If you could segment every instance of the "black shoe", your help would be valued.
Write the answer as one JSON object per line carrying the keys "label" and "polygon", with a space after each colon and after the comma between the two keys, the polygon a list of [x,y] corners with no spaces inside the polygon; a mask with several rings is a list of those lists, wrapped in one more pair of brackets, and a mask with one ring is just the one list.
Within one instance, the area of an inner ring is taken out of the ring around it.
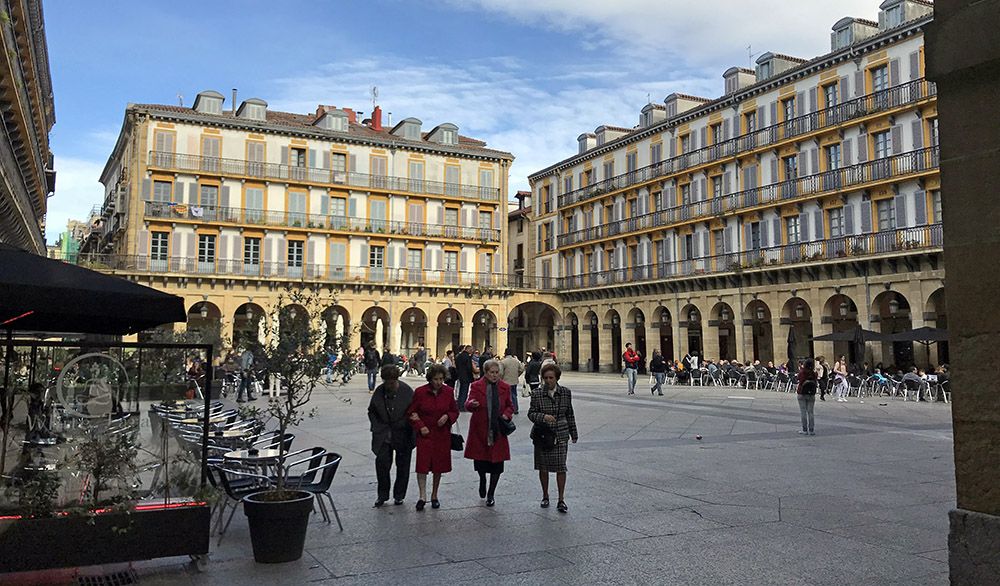
{"label": "black shoe", "polygon": [[494,497],[489,495],[486,501],[486,506],[489,507],[493,507],[495,503]]}
{"label": "black shoe", "polygon": [[825,396],[821,395],[821,398],[820,396],[821,401],[825,401]]}
{"label": "black shoe", "polygon": [[481,499],[486,498],[487,494],[487,490],[486,487],[485,482],[481,482],[479,488],[479,495]]}
{"label": "black shoe", "polygon": [[435,499],[432,499],[431,504],[432,508],[435,509],[439,509],[441,505],[440,504],[439,500]]}
{"label": "black shoe", "polygon": [[561,513],[567,513],[568,511],[568,507],[565,502],[560,500],[557,504],[557,510]]}
{"label": "black shoe", "polygon": [[548,508],[549,506],[549,499],[548,497],[544,497],[541,501],[540,506],[542,508]]}
{"label": "black shoe", "polygon": [[659,396],[663,396],[665,395],[661,392],[657,395]]}
{"label": "black shoe", "polygon": [[394,505],[399,505],[403,504],[404,500],[405,499],[397,498],[399,499],[394,499]]}
{"label": "black shoe", "polygon": [[382,499],[380,498],[374,502],[373,508],[379,508],[388,500],[386,499]]}
{"label": "black shoe", "polygon": [[424,500],[418,500],[416,503],[416,510],[419,511],[423,511],[426,504]]}

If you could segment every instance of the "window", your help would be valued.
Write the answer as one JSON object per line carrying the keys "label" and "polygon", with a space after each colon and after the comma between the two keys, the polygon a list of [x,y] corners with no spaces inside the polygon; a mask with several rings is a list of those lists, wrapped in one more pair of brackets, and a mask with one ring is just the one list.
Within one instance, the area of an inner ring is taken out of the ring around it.
{"label": "window", "polygon": [[594,169],[587,169],[582,175],[583,180],[584,178],[584,183],[581,184],[580,187],[588,186],[594,183]]}
{"label": "window", "polygon": [[712,192],[714,198],[719,198],[723,196],[723,177],[720,175],[711,178],[712,184]]}
{"label": "window", "polygon": [[202,170],[213,172],[219,171],[219,159],[221,151],[221,138],[216,136],[203,136],[201,145],[202,165]]}
{"label": "window", "polygon": [[943,211],[941,193],[938,189],[931,191],[931,202],[933,218],[933,223],[942,223],[943,219]]}
{"label": "window", "polygon": [[216,235],[210,235],[202,234],[198,236],[198,244],[197,259],[199,272],[214,272],[214,265],[216,257]]}
{"label": "window", "polygon": [[827,108],[835,106],[839,104],[839,92],[837,83],[833,83],[823,86],[824,103]]}
{"label": "window", "polygon": [[682,154],[690,152],[691,148],[691,138],[690,134],[685,134],[680,137],[680,153]]}
{"label": "window", "polygon": [[261,260],[261,239],[257,237],[245,237],[244,242],[243,259],[244,265],[259,265]]}
{"label": "window", "polygon": [[493,169],[479,169],[479,184],[481,188],[493,188],[494,186]]}
{"label": "window", "polygon": [[846,28],[835,31],[835,48],[839,49],[846,47],[851,44],[852,40],[851,35],[851,28]]}
{"label": "window", "polygon": [[154,131],[154,150],[158,153],[165,153],[172,154],[174,151],[174,133],[165,131]]}
{"label": "window", "polygon": [[204,208],[209,208],[208,210],[204,210],[203,212],[206,218],[211,218],[218,204],[219,187],[214,185],[200,185],[199,201],[199,205]]}
{"label": "window", "polygon": [[287,261],[288,275],[295,277],[302,276],[302,269],[304,262],[304,242],[297,240],[290,240],[287,244]]}
{"label": "window", "polygon": [[663,209],[663,203],[662,192],[655,192],[652,194],[653,200],[653,210],[659,210]]}
{"label": "window", "polygon": [[885,18],[886,28],[892,28],[902,24],[902,7],[898,5],[885,10]]}
{"label": "window", "polygon": [[844,222],[844,207],[831,208],[828,213],[830,228],[830,234],[831,238],[838,238],[845,235]]}
{"label": "window", "polygon": [[795,96],[786,99],[781,102],[782,113],[783,117],[783,121],[789,121],[795,117]]}
{"label": "window", "polygon": [[885,91],[889,86],[888,67],[884,65],[871,69],[872,88],[873,92]]}
{"label": "window", "polygon": [[614,161],[608,161],[603,164],[603,175],[604,179],[608,179],[614,176]]}
{"label": "window", "polygon": [[151,241],[150,258],[154,261],[167,261],[169,250],[169,232],[151,232]]}
{"label": "window", "polygon": [[874,154],[874,158],[877,159],[888,157],[891,153],[892,148],[890,131],[886,131],[873,133]]}
{"label": "window", "polygon": [[307,194],[302,192],[288,192],[288,220],[292,226],[303,226],[306,220],[307,198]]}
{"label": "window", "polygon": [[245,199],[246,217],[248,222],[259,223],[262,217],[264,206],[264,192],[263,188],[257,187],[247,187],[245,191]]}
{"label": "window", "polygon": [[638,214],[638,200],[633,198],[633,199],[628,200],[629,217],[636,217]]}
{"label": "window", "polygon": [[832,171],[840,168],[841,154],[841,144],[833,144],[825,147],[825,155],[827,170]]}
{"label": "window", "polygon": [[[418,275],[422,269],[423,263],[423,250],[419,249],[411,248],[407,250],[406,268],[410,271]],[[416,275],[410,274],[411,277]]]}
{"label": "window", "polygon": [[452,145],[457,144],[457,131],[446,129],[442,131],[442,144],[448,145]]}
{"label": "window", "polygon": [[801,238],[799,218],[798,216],[790,216],[786,218],[786,228],[787,244],[796,244],[801,242]]}
{"label": "window", "polygon": [[458,220],[459,210],[456,208],[445,208],[445,226],[458,226]]}
{"label": "window", "polygon": [[[371,171],[371,175],[379,177],[385,177],[387,174],[387,157],[373,156],[370,159]],[[375,184],[381,184],[380,182]]]}
{"label": "window", "polygon": [[458,271],[458,251],[444,251],[444,270],[450,273],[454,273]]}
{"label": "window", "polygon": [[757,129],[757,120],[756,111],[750,111],[744,114],[744,118],[746,133],[754,133]]}
{"label": "window", "polygon": [[172,183],[168,181],[153,181],[153,202],[162,202],[167,203],[171,201]]}
{"label": "window", "polygon": [[694,258],[694,234],[688,234],[683,237],[684,257],[685,259],[689,259]]}
{"label": "window", "polygon": [[456,196],[460,194],[461,172],[460,167],[452,165],[445,165],[445,195]]}
{"label": "window", "polygon": [[637,170],[637,153],[633,151],[626,154],[626,170],[629,174]]}
{"label": "window", "polygon": [[782,159],[782,167],[784,175],[783,179],[787,181],[797,178],[797,155],[792,155]]}
{"label": "window", "polygon": [[331,171],[336,172],[345,173],[347,170],[347,155],[343,153],[332,153],[331,158]]}
{"label": "window", "polygon": [[567,175],[569,176],[564,177],[564,188],[563,193],[565,194],[571,192],[573,189],[573,179],[572,175]]}
{"label": "window", "polygon": [[719,144],[724,140],[723,136],[722,127],[722,123],[717,123],[710,126],[710,130],[711,138],[713,144]]}
{"label": "window", "polygon": [[757,250],[761,249],[762,242],[761,241],[761,222],[752,222],[750,232],[750,250]]}
{"label": "window", "polygon": [[893,200],[890,198],[877,201],[878,229],[880,231],[894,230],[896,224],[895,211],[895,206]]}
{"label": "window", "polygon": [[330,199],[330,215],[339,218],[346,218],[347,212],[346,203],[346,199],[338,197],[334,197]]}
{"label": "window", "polygon": [[306,160],[307,152],[305,148],[291,148],[289,152],[289,165],[293,167],[303,168],[306,167]]}
{"label": "window", "polygon": [[757,79],[760,80],[766,79],[771,76],[772,66],[772,61],[767,61],[757,65]]}
{"label": "window", "polygon": [[479,211],[479,228],[492,228],[492,212],[488,211]]}
{"label": "window", "polygon": [[384,264],[385,246],[371,246],[369,250],[369,267],[374,268],[383,268]]}
{"label": "window", "polygon": [[264,175],[265,148],[265,142],[247,141],[247,174],[252,176],[261,177]]}
{"label": "window", "polygon": [[662,161],[662,143],[656,143],[651,145],[650,150],[650,160],[653,165]]}
{"label": "window", "polygon": [[928,121],[929,128],[930,146],[938,146],[939,142],[938,118],[933,118]]}
{"label": "window", "polygon": [[681,186],[681,205],[687,205],[691,203],[691,184],[686,184]]}
{"label": "window", "polygon": [[408,164],[409,191],[417,193],[425,191],[423,180],[424,179],[425,165],[423,161],[414,160],[410,160]]}
{"label": "window", "polygon": [[712,235],[714,246],[714,255],[721,258],[725,253],[725,246],[724,229],[717,229],[712,231]]}
{"label": "window", "polygon": [[540,190],[539,198],[543,203],[543,208],[539,212],[543,214],[551,213],[552,209],[550,194],[552,189],[550,185],[543,185]]}

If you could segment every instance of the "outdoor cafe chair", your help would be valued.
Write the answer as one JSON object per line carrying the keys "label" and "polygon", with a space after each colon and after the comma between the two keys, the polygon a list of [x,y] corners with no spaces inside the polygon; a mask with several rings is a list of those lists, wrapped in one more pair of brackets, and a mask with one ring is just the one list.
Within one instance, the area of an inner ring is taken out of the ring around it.
{"label": "outdoor cafe chair", "polygon": [[[237,469],[215,466],[218,482],[221,486],[227,498],[221,502],[222,509],[216,522],[216,529],[220,529],[218,544],[221,544],[222,539],[237,509],[242,502],[243,498],[249,495],[272,486],[271,478],[267,476]],[[222,526],[222,519],[225,515],[225,509],[231,507],[227,521]]]}
{"label": "outdoor cafe chair", "polygon": [[318,501],[323,518],[329,524],[330,517],[322,497],[324,496],[328,499],[339,527],[343,531],[342,524],[334,502],[330,493],[330,489],[337,470],[342,460],[341,455],[336,453],[327,453],[322,456],[324,462],[316,467],[311,467],[299,476],[304,477],[308,474],[320,473],[319,480],[311,483],[298,484],[295,488],[313,493]]}
{"label": "outdoor cafe chair", "polygon": [[[286,486],[295,486],[313,483],[315,480],[316,472],[323,461],[323,457],[327,452],[325,448],[321,447],[313,447],[292,452],[285,455],[285,461],[288,462],[284,465]],[[304,465],[307,469],[298,474],[293,474],[294,469],[303,467]],[[300,459],[292,459],[298,456],[302,456],[304,453],[309,455]]]}

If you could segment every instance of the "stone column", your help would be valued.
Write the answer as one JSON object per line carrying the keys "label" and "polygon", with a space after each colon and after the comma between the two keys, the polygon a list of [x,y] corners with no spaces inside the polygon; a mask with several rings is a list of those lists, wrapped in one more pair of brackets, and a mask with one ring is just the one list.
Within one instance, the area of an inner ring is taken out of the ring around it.
{"label": "stone column", "polygon": [[612,326],[611,322],[605,323],[598,324],[599,330],[599,349],[598,353],[599,363],[599,372],[609,373],[615,371],[612,348]]}
{"label": "stone column", "polygon": [[571,356],[570,349],[571,333],[568,328],[572,326],[554,325],[554,338],[555,344],[553,350],[555,351],[558,363],[561,369],[565,371],[569,371],[571,364]]}
{"label": "stone column", "polygon": [[982,41],[995,38],[995,24],[1000,21],[999,1],[939,0],[935,3],[935,19],[926,29],[927,77],[937,83],[940,120],[942,192],[947,193],[944,230],[948,315],[951,355],[955,468],[958,508],[950,513],[951,527],[949,538],[951,584],[993,584],[1000,571],[1000,492],[997,488],[997,472],[1000,468],[1000,388],[995,373],[995,353],[1000,344],[1000,313],[986,309],[995,307],[1000,284],[1000,272],[988,269],[1000,266],[1000,225],[996,221],[996,193],[1000,192],[1000,122],[996,115],[996,80],[1000,78],[1000,44]]}
{"label": "stone column", "polygon": [[579,367],[581,372],[591,372],[588,368],[588,363],[591,359],[591,345],[592,325],[581,321],[579,325]]}
{"label": "stone column", "polygon": [[428,355],[436,360],[442,358],[444,354],[444,350],[439,350],[437,342],[438,334],[438,324],[436,318],[428,318],[428,319],[424,332],[424,337],[425,347]]}
{"label": "stone column", "polygon": [[699,362],[709,359],[714,361],[718,361],[720,354],[719,331],[718,320],[708,320],[707,315],[702,317],[702,336],[703,354],[700,358]]}

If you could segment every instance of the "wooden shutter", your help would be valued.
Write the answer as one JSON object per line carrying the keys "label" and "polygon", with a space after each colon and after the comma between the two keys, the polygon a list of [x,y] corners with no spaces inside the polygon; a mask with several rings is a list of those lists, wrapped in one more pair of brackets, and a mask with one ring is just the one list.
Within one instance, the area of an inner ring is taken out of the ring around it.
{"label": "wooden shutter", "polygon": [[308,149],[308,164],[310,168],[317,168],[316,155],[316,149]]}
{"label": "wooden shutter", "polygon": [[730,137],[730,121],[728,118],[723,120],[722,125],[722,136],[723,140],[728,140]]}
{"label": "wooden shutter", "polygon": [[323,215],[329,215],[329,210],[330,196],[324,193],[320,198],[320,213]]}
{"label": "wooden shutter", "polygon": [[[847,76],[840,77],[838,99],[841,103],[850,100],[849,91],[849,80]],[[831,104],[827,104],[827,106],[831,106]]]}
{"label": "wooden shutter", "polygon": [[772,246],[777,246],[781,244],[781,222],[780,218],[772,218],[771,243]]}
{"label": "wooden shutter", "polygon": [[897,58],[891,60],[889,64],[889,77],[890,87],[899,85],[900,81],[900,60]]}
{"label": "wooden shutter", "polygon": [[328,151],[324,151],[322,158],[322,169],[331,169],[331,153]]}
{"label": "wooden shutter", "polygon": [[896,125],[891,128],[892,154],[900,154],[902,151],[902,136],[901,125]]}
{"label": "wooden shutter", "polygon": [[819,148],[811,150],[811,168],[810,170],[811,174],[816,174],[820,173],[819,156]]}
{"label": "wooden shutter", "polygon": [[913,150],[916,150],[924,148],[923,130],[923,119],[918,119],[912,122]]}
{"label": "wooden shutter", "polygon": [[315,241],[310,239],[307,244],[306,251],[306,255],[303,261],[303,265],[315,264],[315,256],[316,258],[315,245],[316,245]]}
{"label": "wooden shutter", "polygon": [[700,139],[698,147],[700,148],[708,145],[707,139],[708,135],[708,127],[703,127],[700,131]]}
{"label": "wooden shutter", "polygon": [[865,234],[872,232],[872,201],[863,201],[861,207],[861,232]]}
{"label": "wooden shutter", "polygon": [[849,166],[853,165],[853,139],[848,139],[843,140],[841,151],[843,159],[844,165]]}
{"label": "wooden shutter", "polygon": [[435,263],[438,270],[442,270],[444,265],[443,264],[443,251],[441,250],[434,251],[435,259]]}
{"label": "wooden shutter", "polygon": [[348,213],[349,217],[353,218],[357,218],[357,198],[351,197],[348,201]]}
{"label": "wooden shutter", "polygon": [[857,138],[857,157],[859,164],[868,161],[867,146],[867,135],[862,135]]}
{"label": "wooden shutter", "polygon": [[816,210],[813,214],[813,240],[821,240],[825,239],[825,228],[823,220],[823,210]]}
{"label": "wooden shutter", "polygon": [[864,93],[864,71],[856,71],[854,75],[854,97],[861,97]]}
{"label": "wooden shutter", "polygon": [[360,253],[361,251],[359,262],[357,266],[364,267],[370,266],[370,247],[368,243],[363,243],[360,247]]}
{"label": "wooden shutter", "polygon": [[799,213],[799,242],[806,242],[810,240],[809,231],[809,217],[808,213]]}
{"label": "wooden shutter", "polygon": [[676,155],[676,139],[672,137],[668,138],[669,148],[669,155],[672,160]]}
{"label": "wooden shutter", "polygon": [[927,224],[926,201],[926,191],[919,190],[914,193],[914,204],[915,226],[921,226]]}
{"label": "wooden shutter", "polygon": [[726,171],[723,176],[723,194],[727,195],[732,192],[731,187],[731,171]]}
{"label": "wooden shutter", "polygon": [[225,208],[229,208],[230,187],[225,185],[221,187],[220,203],[220,207]]}
{"label": "wooden shutter", "polygon": [[438,208],[438,224],[443,226],[445,222],[445,209],[443,205]]}
{"label": "wooden shutter", "polygon": [[769,108],[770,112],[769,119],[769,125],[774,125],[779,121],[778,114],[778,106],[777,101],[771,101]]}
{"label": "wooden shutter", "polygon": [[732,252],[731,233],[728,225],[723,231],[723,251],[726,253]]}
{"label": "wooden shutter", "polygon": [[180,182],[174,182],[174,196],[172,201],[176,203],[183,203],[185,200],[185,184]]}
{"label": "wooden shutter", "polygon": [[899,194],[894,198],[895,212],[895,228],[907,227],[906,208],[906,200],[905,195]]}
{"label": "wooden shutter", "polygon": [[151,201],[151,179],[147,178],[143,178],[142,183],[142,197],[143,201]]}
{"label": "wooden shutter", "polygon": [[708,231],[702,232],[702,250],[701,252],[703,257],[711,256],[710,235]]}
{"label": "wooden shutter", "polygon": [[289,150],[289,146],[281,146],[281,165],[290,165]]}
{"label": "wooden shutter", "polygon": [[138,231],[137,247],[136,251],[138,255],[145,256],[149,254],[150,250],[149,237],[149,231],[142,229]]}
{"label": "wooden shutter", "polygon": [[795,100],[796,108],[796,112],[797,116],[802,116],[805,112],[805,92],[797,92]]}
{"label": "wooden shutter", "polygon": [[765,117],[766,113],[765,107],[761,106],[757,108],[756,115],[756,130],[759,130],[767,126]]}
{"label": "wooden shutter", "polygon": [[272,258],[272,249],[273,240],[269,240],[269,239],[265,237],[261,239],[261,246],[262,262],[266,265],[271,262]]}
{"label": "wooden shutter", "polygon": [[743,249],[747,251],[752,250],[752,222],[744,222],[744,242]]}
{"label": "wooden shutter", "polygon": [[776,183],[779,181],[778,174],[778,162],[776,157],[770,161],[770,183]]}
{"label": "wooden shutter", "polygon": [[459,271],[464,273],[467,272],[467,263],[465,250],[464,249],[459,252],[458,256],[459,260]]}
{"label": "wooden shutter", "polygon": [[698,201],[703,201],[707,199],[707,178],[700,178],[697,183],[699,190],[699,197]]}
{"label": "wooden shutter", "polygon": [[853,204],[846,204],[843,209],[844,225],[844,231],[846,235],[854,235],[854,208]]}
{"label": "wooden shutter", "polygon": [[349,156],[349,167],[348,172],[357,172],[357,157],[354,153]]}
{"label": "wooden shutter", "polygon": [[817,88],[814,87],[809,89],[809,108],[808,112],[811,113],[816,112],[818,108],[817,99]]}
{"label": "wooden shutter", "polygon": [[919,51],[914,51],[909,54],[909,80],[912,81],[920,78],[919,63]]}
{"label": "wooden shutter", "polygon": [[385,246],[385,264],[384,262],[386,268],[394,268],[395,264],[395,253],[395,248],[392,244]]}

